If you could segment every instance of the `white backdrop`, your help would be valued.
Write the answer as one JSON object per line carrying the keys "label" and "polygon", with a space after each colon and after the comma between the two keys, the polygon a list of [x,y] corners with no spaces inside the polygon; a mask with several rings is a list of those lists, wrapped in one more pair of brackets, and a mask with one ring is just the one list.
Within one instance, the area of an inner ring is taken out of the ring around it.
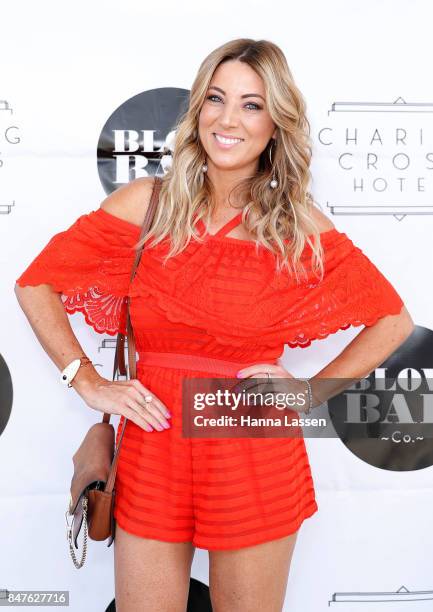
{"label": "white backdrop", "polygon": [[[137,0],[63,3],[45,0],[34,3],[20,0],[2,6],[2,35],[0,39],[0,119],[1,353],[11,372],[14,390],[12,414],[0,441],[1,498],[0,513],[0,590],[70,590],[70,610],[104,611],[114,596],[113,549],[92,541],[85,567],[77,572],[68,555],[64,523],[72,465],[71,458],[90,424],[100,419],[72,390],[59,385],[59,373],[38,343],[12,292],[15,280],[53,234],[69,226],[80,215],[96,208],[105,196],[96,169],[96,144],[105,121],[122,102],[141,92],[160,87],[189,88],[201,60],[215,47],[235,37],[268,38],[283,48],[296,81],[306,99],[314,144],[312,193],[339,230],[347,232],[395,286],[417,325],[433,329],[431,236],[433,228],[432,164],[426,156],[433,144],[433,82],[430,75],[432,5],[426,0],[395,0],[272,2],[221,0],[217,3],[183,2],[144,3]],[[306,440],[320,511],[303,523],[294,554],[284,610],[295,612],[322,612],[333,606],[342,611],[433,610],[431,509],[433,505],[432,468],[405,472],[383,470],[369,466],[350,453],[338,439]],[[351,328],[303,349],[285,350],[285,366],[296,376],[309,376],[328,363],[361,329]],[[88,355],[99,363],[107,378],[111,377],[112,351],[100,349],[103,338],[85,326],[79,313],[70,320]],[[406,153],[410,166],[392,166],[392,157],[404,149],[397,147],[395,129],[407,128]],[[207,551],[197,549],[191,575],[208,584]],[[377,170],[367,171],[366,160],[369,152],[378,153]],[[372,142],[374,127],[382,131],[382,143]],[[368,603],[372,591],[385,601]],[[358,214],[342,214],[355,204]],[[415,592],[427,591],[421,599]]]}

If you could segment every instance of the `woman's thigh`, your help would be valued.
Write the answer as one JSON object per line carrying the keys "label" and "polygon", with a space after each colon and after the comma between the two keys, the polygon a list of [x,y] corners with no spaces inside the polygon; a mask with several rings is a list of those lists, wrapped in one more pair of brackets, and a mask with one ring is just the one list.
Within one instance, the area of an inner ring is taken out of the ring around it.
{"label": "woman's thigh", "polygon": [[288,578],[292,556],[298,532],[288,536],[256,545],[234,550],[220,551],[209,551],[209,586],[213,612],[253,612],[266,610],[266,612],[281,612],[284,602]]}
{"label": "woman's thigh", "polygon": [[190,574],[195,548],[191,542],[174,543],[139,537],[125,531],[117,523],[114,545],[115,589],[115,600],[117,612],[172,612],[185,612],[188,598]]}

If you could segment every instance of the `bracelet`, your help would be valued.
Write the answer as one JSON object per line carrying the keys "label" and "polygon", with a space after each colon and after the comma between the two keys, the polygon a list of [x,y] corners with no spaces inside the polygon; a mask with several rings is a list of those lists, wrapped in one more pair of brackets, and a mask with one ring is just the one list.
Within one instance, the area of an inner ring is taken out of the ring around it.
{"label": "bracelet", "polygon": [[68,386],[68,387],[72,387],[71,383],[75,377],[80,367],[93,363],[90,359],[85,356],[76,359],[71,362],[63,369],[61,373],[62,383]]}
{"label": "bracelet", "polygon": [[308,415],[311,411],[313,407],[313,398],[311,386],[309,379],[300,379],[307,383],[307,390],[309,402],[308,408],[303,412]]}

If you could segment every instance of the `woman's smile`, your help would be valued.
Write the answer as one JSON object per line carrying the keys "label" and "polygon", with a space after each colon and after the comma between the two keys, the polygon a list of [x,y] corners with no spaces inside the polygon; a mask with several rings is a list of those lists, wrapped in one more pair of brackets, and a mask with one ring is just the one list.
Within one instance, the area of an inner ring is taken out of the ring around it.
{"label": "woman's smile", "polygon": [[218,133],[213,133],[213,136],[216,143],[220,148],[225,149],[229,149],[244,141],[243,140],[243,139],[231,137],[232,138],[226,137]]}

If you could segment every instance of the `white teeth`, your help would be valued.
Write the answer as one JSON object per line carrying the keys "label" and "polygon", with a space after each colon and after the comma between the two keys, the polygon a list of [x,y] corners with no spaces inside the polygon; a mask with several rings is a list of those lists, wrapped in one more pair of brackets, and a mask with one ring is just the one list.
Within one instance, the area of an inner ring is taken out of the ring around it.
{"label": "white teeth", "polygon": [[217,134],[215,134],[216,139],[220,142],[224,144],[233,144],[243,141],[240,139],[232,139],[223,137]]}

